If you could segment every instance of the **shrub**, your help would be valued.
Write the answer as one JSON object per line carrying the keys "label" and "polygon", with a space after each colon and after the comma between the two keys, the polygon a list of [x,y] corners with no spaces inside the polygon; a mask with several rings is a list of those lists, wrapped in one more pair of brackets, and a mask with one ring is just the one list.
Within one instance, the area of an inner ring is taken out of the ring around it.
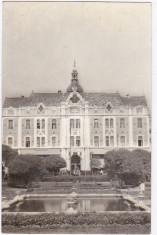
{"label": "shrub", "polygon": [[78,182],[76,181],[83,182],[105,182],[109,181],[109,180],[108,176],[104,175],[100,175],[94,176],[90,175],[84,176],[78,176],[66,175],[62,175],[64,176],[58,175],[60,176],[43,177],[42,180],[42,181],[57,182]]}
{"label": "shrub", "polygon": [[37,177],[40,177],[44,175],[46,171],[44,165],[43,167],[42,161],[40,158],[40,157],[33,155],[20,155],[14,159],[9,165],[9,180],[8,185],[13,186],[21,186],[25,187],[29,185],[31,185],[32,182],[36,180]]}
{"label": "shrub", "polygon": [[49,156],[43,159],[44,164],[47,170],[52,173],[55,174],[57,174],[59,171],[59,169],[64,168],[66,167],[66,163],[64,159],[62,157],[55,155],[53,156]]}
{"label": "shrub", "polygon": [[125,225],[142,224],[140,225],[150,224],[151,218],[151,217],[150,213],[144,212],[131,212],[133,213],[125,212],[120,212],[116,213],[112,212],[96,213],[92,212],[94,213],[89,213],[81,214],[81,213],[69,215],[62,213],[57,214],[55,213],[33,214],[34,215],[23,213],[18,214],[8,213],[3,213],[2,216],[2,225],[24,226],[37,225],[41,226],[52,225],[56,226],[56,228],[60,228],[61,225],[65,225],[66,224],[70,226],[75,225],[90,225],[90,226],[94,225],[113,224],[120,224]]}

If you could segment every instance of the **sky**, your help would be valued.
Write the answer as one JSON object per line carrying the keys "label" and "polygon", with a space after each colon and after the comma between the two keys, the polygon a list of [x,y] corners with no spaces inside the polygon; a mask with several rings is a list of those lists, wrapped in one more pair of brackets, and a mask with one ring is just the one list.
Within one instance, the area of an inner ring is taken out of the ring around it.
{"label": "sky", "polygon": [[70,83],[74,60],[76,61],[76,66],[78,70],[79,81],[85,92],[114,92],[118,91],[123,97],[127,94],[134,95],[145,95],[150,108],[151,106],[151,3],[145,3],[78,2],[3,2],[2,41],[2,87],[3,103],[6,96],[8,97],[29,96],[33,90],[35,92],[56,92],[61,89],[64,93]]}

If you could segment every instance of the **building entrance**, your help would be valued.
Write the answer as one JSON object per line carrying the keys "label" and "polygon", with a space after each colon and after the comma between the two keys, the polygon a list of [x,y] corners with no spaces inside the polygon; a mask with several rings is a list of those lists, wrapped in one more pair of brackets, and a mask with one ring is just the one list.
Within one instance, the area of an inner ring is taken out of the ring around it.
{"label": "building entrance", "polygon": [[74,153],[72,157],[71,158],[71,173],[75,175],[79,175],[80,173],[81,168],[80,167],[80,158],[77,153]]}

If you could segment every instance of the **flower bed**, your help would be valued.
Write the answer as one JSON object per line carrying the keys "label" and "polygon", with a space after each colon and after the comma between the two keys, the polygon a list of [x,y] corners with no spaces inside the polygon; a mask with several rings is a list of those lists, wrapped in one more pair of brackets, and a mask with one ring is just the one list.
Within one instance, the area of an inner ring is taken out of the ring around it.
{"label": "flower bed", "polygon": [[19,227],[24,226],[39,226],[43,227],[48,226],[52,226],[56,228],[61,228],[59,227],[65,226],[69,227],[75,225],[100,225],[108,225],[115,224],[126,225],[133,224],[131,225],[139,224],[143,225],[150,224],[151,218],[151,217],[150,213],[146,212],[119,212],[91,213],[87,213],[83,214],[81,213],[69,215],[62,213],[57,214],[55,213],[38,213],[34,214],[30,213],[17,213],[13,212],[5,213],[3,211],[2,216],[2,225],[5,226],[15,226]]}

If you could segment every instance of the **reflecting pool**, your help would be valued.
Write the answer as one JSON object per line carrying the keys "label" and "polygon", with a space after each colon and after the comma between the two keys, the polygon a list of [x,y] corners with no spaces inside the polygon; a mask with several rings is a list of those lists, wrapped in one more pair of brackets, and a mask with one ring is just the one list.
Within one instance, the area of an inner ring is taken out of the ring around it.
{"label": "reflecting pool", "polygon": [[60,212],[65,212],[71,207],[79,212],[92,212],[113,211],[140,211],[140,209],[135,207],[134,206],[133,204],[121,198],[111,197],[99,198],[92,197],[88,198],[77,198],[76,202],[75,200],[70,202],[68,198],[40,198],[26,199],[13,205],[8,209],[7,209],[3,211],[14,212]]}

